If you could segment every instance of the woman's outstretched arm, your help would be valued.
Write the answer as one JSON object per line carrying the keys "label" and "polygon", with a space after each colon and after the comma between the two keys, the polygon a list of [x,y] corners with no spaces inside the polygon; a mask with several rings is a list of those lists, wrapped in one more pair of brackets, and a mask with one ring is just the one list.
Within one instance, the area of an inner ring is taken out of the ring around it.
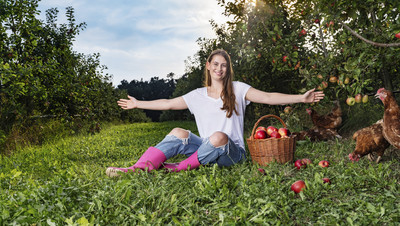
{"label": "woman's outstretched arm", "polygon": [[292,94],[274,93],[270,93],[259,90],[251,87],[248,91],[246,95],[246,100],[248,100],[252,102],[273,105],[280,105],[298,103],[311,103],[318,102],[324,98],[325,94],[321,91],[315,91],[315,89],[312,89],[303,94]]}
{"label": "woman's outstretched arm", "polygon": [[147,101],[142,101],[128,95],[128,99],[121,99],[117,102],[120,107],[125,110],[137,108],[151,110],[183,110],[188,108],[185,101],[184,101],[183,97],[179,97],[171,99],[162,99]]}

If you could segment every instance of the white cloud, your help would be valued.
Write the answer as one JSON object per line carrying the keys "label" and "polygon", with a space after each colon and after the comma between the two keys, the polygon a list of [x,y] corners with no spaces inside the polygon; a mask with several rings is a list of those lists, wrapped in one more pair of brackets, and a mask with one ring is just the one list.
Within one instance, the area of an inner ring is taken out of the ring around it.
{"label": "white cloud", "polygon": [[100,62],[108,67],[108,73],[113,74],[113,84],[118,85],[123,78],[129,81],[142,78],[147,80],[154,76],[163,77],[172,72],[179,76],[184,73],[184,60],[197,52],[198,48],[196,41],[199,37],[215,37],[208,20],[212,19],[221,24],[226,20],[222,13],[223,9],[217,5],[217,0],[189,0],[185,1],[177,0],[144,0],[126,1],[118,0],[114,1],[100,0],[95,1],[83,0],[69,0],[65,1],[59,0],[42,0],[38,5],[43,9],[57,6],[60,10],[60,17],[64,16],[66,6],[74,6],[77,23],[86,22],[88,27],[76,38],[74,45],[75,51],[87,54],[100,53]]}

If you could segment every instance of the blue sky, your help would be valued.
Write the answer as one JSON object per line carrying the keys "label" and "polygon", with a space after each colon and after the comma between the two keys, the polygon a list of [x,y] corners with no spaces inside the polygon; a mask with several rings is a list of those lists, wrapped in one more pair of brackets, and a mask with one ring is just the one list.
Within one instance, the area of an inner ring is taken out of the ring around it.
{"label": "blue sky", "polygon": [[195,41],[200,37],[211,38],[215,37],[209,22],[211,18],[219,24],[226,22],[226,17],[222,15],[223,9],[218,5],[216,0],[94,0],[41,0],[38,7],[42,11],[41,18],[45,18],[44,13],[46,9],[57,7],[59,11],[59,23],[65,23],[65,7],[72,6],[75,10],[76,23],[87,22],[87,28],[79,34],[74,44],[74,50],[83,54],[100,53],[101,63],[109,67],[106,72],[113,75],[113,85],[118,85],[123,78],[128,81],[141,79],[148,80],[152,77],[157,76],[164,79],[168,73],[172,72],[176,74],[175,78],[180,77],[185,71],[185,60],[196,53],[199,48]]}

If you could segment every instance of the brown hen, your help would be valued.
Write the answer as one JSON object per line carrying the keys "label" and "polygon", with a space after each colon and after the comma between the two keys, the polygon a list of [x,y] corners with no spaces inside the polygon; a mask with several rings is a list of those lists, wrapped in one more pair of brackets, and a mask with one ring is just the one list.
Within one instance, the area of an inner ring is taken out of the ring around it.
{"label": "brown hen", "polygon": [[383,135],[388,142],[392,145],[398,149],[400,149],[400,109],[394,97],[392,92],[381,87],[377,92],[375,96],[380,99],[383,103],[384,107],[383,124]]}
{"label": "brown hen", "polygon": [[390,146],[389,142],[384,138],[383,133],[383,120],[380,120],[368,127],[360,129],[353,134],[353,138],[356,142],[356,146],[354,151],[349,154],[349,159],[353,161],[359,161],[360,158],[368,154],[368,158],[372,161],[373,159],[372,154],[375,153],[379,156],[376,161],[378,164],[383,155],[385,150]]}
{"label": "brown hen", "polygon": [[327,129],[314,127],[308,130],[297,132],[293,132],[292,134],[295,138],[297,140],[306,140],[307,138],[311,140],[312,141],[323,141],[332,140],[336,138],[342,139],[340,138],[342,138],[337,132],[335,129]]}
{"label": "brown hen", "polygon": [[311,116],[311,119],[314,125],[318,128],[331,129],[335,129],[339,127],[341,125],[342,121],[342,111],[340,105],[338,101],[335,101],[335,106],[331,111],[329,114],[323,115],[319,115],[314,109],[310,108],[307,109],[307,113]]}

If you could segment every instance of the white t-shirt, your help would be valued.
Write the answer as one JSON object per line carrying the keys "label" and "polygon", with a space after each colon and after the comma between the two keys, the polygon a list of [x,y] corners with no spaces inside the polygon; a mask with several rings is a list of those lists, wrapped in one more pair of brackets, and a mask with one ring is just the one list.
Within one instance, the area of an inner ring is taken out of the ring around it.
{"label": "white t-shirt", "polygon": [[226,111],[221,109],[223,105],[223,102],[221,98],[215,99],[207,95],[207,87],[198,88],[182,96],[191,112],[194,115],[200,136],[200,137],[205,138],[211,136],[213,133],[218,131],[223,132],[228,135],[230,139],[243,148],[245,148],[243,136],[244,121],[245,107],[251,102],[244,99],[246,94],[251,86],[242,82],[234,81],[233,84],[234,93],[236,97],[236,109],[238,113],[237,115],[234,111],[230,118],[226,118]]}

